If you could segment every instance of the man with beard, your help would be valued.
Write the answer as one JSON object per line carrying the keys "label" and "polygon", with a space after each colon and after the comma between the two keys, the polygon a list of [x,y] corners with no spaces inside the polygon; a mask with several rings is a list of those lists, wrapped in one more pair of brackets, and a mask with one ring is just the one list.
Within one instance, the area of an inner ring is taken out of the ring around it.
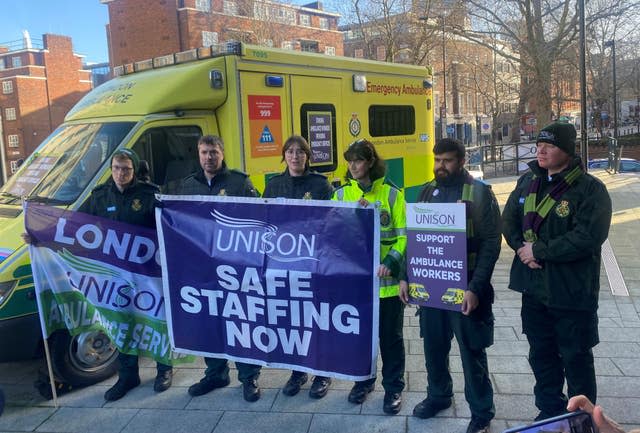
{"label": "man with beard", "polygon": [[[492,385],[489,377],[486,350],[493,342],[493,332],[494,320],[492,310],[494,291],[490,281],[501,247],[500,215],[498,204],[490,187],[482,182],[474,179],[464,168],[465,158],[465,147],[457,140],[446,138],[438,141],[434,148],[434,180],[425,184],[418,198],[418,202],[443,203],[464,203],[466,207],[467,231],[467,268],[468,289],[464,294],[460,312],[426,307],[419,307],[420,331],[423,339],[427,379],[427,398],[415,406],[412,415],[425,419],[433,417],[439,412],[451,406],[453,395],[453,386],[449,368],[449,354],[454,334],[459,345],[465,381],[465,396],[472,414],[466,433],[488,432],[490,422],[495,414]],[[400,283],[400,298],[406,304],[409,300],[406,274]]]}

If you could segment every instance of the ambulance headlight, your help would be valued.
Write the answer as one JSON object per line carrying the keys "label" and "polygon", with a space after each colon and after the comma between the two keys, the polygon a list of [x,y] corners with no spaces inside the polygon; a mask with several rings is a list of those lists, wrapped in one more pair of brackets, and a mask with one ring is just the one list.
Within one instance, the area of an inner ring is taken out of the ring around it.
{"label": "ambulance headlight", "polygon": [[366,92],[367,82],[366,76],[364,75],[358,74],[354,74],[353,77],[353,88],[354,92]]}
{"label": "ambulance headlight", "polygon": [[431,89],[433,86],[431,82],[429,80],[425,79],[424,81],[423,79],[423,88],[426,89]]}

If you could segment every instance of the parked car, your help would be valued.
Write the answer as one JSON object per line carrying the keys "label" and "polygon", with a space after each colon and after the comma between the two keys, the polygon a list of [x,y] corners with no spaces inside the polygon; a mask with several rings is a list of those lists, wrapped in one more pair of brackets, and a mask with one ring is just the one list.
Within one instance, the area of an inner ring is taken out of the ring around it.
{"label": "parked car", "polygon": [[[640,161],[634,159],[628,158],[622,158],[619,162],[618,172],[622,173],[629,172],[640,172]],[[589,160],[588,165],[589,169],[609,169],[609,160],[605,158]]]}

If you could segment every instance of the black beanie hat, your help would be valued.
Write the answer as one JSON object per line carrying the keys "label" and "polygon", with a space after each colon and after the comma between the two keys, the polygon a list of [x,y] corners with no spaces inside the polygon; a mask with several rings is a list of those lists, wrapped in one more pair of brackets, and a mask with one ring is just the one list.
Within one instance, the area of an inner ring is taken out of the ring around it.
{"label": "black beanie hat", "polygon": [[554,122],[542,128],[537,138],[537,142],[544,142],[552,144],[558,147],[571,156],[575,155],[576,141],[577,133],[575,128],[572,124],[560,122]]}
{"label": "black beanie hat", "polygon": [[139,169],[139,163],[140,159],[136,152],[130,149],[126,148],[122,148],[115,151],[111,159],[111,163],[116,156],[123,156],[131,160],[134,172],[137,174]]}

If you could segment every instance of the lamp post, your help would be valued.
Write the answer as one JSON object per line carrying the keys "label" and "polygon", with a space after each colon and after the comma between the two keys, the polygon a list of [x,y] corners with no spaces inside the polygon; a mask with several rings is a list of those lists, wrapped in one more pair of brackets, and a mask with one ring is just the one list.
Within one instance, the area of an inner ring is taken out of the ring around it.
{"label": "lamp post", "polygon": [[617,86],[616,65],[616,61],[615,40],[612,40],[605,42],[604,47],[610,47],[612,55],[612,64],[613,86],[613,112],[614,134],[614,138],[617,144],[618,136],[618,123],[617,116],[618,112],[617,103]]}
{"label": "lamp post", "polygon": [[442,137],[445,138],[448,136],[447,131],[447,101],[446,78],[446,41],[445,20],[445,16],[443,15],[441,16],[442,28],[442,65],[443,69],[442,73],[443,81],[443,97],[441,107],[441,121]]}

